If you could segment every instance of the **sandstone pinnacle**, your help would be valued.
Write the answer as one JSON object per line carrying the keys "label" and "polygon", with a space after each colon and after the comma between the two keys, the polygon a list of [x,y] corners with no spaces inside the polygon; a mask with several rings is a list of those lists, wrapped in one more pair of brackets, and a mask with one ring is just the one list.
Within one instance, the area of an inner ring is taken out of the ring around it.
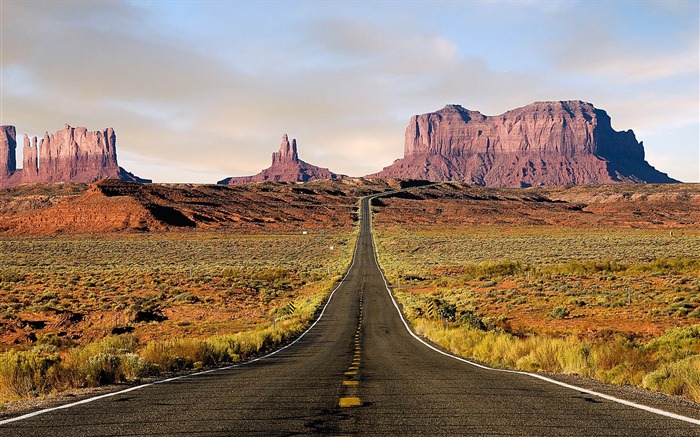
{"label": "sandstone pinnacle", "polygon": [[319,179],[345,179],[347,176],[334,173],[327,169],[319,167],[306,163],[298,158],[296,138],[289,142],[287,134],[283,134],[282,140],[279,151],[272,154],[272,163],[270,167],[253,176],[231,177],[218,182],[218,184],[231,185],[246,183],[270,181],[283,182],[302,182]]}

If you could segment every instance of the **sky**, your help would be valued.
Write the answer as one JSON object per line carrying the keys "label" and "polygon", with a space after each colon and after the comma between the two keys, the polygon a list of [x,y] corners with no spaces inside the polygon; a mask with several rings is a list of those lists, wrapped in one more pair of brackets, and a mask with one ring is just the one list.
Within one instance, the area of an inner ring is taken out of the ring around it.
{"label": "sky", "polygon": [[384,1],[254,1],[62,1],[0,0],[1,25],[0,34],[0,124],[14,124],[19,135],[39,136],[62,129],[65,123],[94,130],[115,128],[119,164],[136,175],[160,182],[212,183],[226,177],[252,175],[269,166],[284,133],[297,140],[301,160],[354,177],[376,172],[403,156],[404,131],[411,116],[435,111],[451,103],[492,116],[541,100],[583,100],[607,111],[616,130],[633,130],[645,147],[647,162],[682,182],[700,182],[700,14],[698,1]]}

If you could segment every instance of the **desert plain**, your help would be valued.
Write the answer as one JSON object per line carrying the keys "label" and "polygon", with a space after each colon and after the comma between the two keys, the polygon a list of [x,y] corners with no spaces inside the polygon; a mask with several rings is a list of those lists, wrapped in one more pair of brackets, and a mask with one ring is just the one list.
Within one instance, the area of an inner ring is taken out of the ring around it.
{"label": "desert plain", "polygon": [[360,197],[409,188],[374,200],[372,221],[379,263],[414,330],[441,347],[492,366],[558,374],[573,374],[613,384],[638,386],[695,402],[700,401],[700,208],[700,187],[696,184],[648,184],[527,188],[486,188],[453,182],[437,183],[397,180],[346,179],[300,183],[257,183],[239,186],[138,184],[113,181],[84,184],[25,185],[0,191],[0,346],[0,404],[10,405],[16,400],[45,396],[86,387],[123,383],[248,359],[289,341],[314,319],[319,307],[352,261]]}

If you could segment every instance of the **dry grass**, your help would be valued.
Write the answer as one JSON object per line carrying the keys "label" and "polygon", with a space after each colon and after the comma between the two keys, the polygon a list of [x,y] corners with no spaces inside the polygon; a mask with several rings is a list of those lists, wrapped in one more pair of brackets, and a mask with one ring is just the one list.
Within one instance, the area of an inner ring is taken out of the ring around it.
{"label": "dry grass", "polygon": [[264,353],[298,335],[311,321],[315,311],[350,262],[355,234],[320,232],[307,235],[240,235],[186,234],[143,237],[127,236],[98,239],[70,237],[0,240],[0,331],[6,347],[11,349],[0,355],[0,403],[81,387],[96,386],[161,374],[237,362]]}
{"label": "dry grass", "polygon": [[[623,337],[587,339],[576,336],[559,337],[533,334],[525,337],[517,336],[498,329],[484,331],[458,324],[446,327],[444,322],[415,317],[412,321],[417,332],[453,352],[501,368],[507,368],[535,372],[546,372],[576,374],[596,378],[603,382],[618,385],[635,385],[645,387],[672,395],[681,395],[700,403],[700,325],[668,331],[665,335],[649,342],[635,342]],[[659,341],[667,342],[668,348],[660,349],[654,345]]]}
{"label": "dry grass", "polygon": [[610,384],[633,384],[700,401],[699,378],[700,334],[700,236],[689,231],[673,237],[657,231],[620,229],[564,231],[546,227],[510,228],[484,227],[473,230],[447,231],[428,227],[406,230],[385,226],[376,233],[380,261],[406,314],[420,334],[457,353],[502,368],[577,374],[596,378]]}
{"label": "dry grass", "polygon": [[181,338],[154,340],[142,345],[134,335],[113,336],[85,345],[60,351],[54,347],[39,347],[26,351],[9,351],[0,355],[0,400],[9,401],[80,387],[93,387],[162,374],[225,364],[247,359],[269,351],[297,336],[310,322],[317,307],[323,300],[319,294],[312,299],[299,299],[294,301],[295,309],[277,321],[256,326],[253,330],[200,339],[194,338]]}
{"label": "dry grass", "polygon": [[154,236],[106,236],[102,238],[81,238],[77,237],[0,239],[0,346],[7,348],[33,347],[37,342],[65,346],[96,341],[113,333],[130,332],[143,340],[156,339],[164,335],[209,336],[244,329],[274,317],[269,311],[299,295],[314,294],[334,280],[344,271],[353,246],[352,233],[319,232],[310,234],[252,235],[210,234],[169,234]]}

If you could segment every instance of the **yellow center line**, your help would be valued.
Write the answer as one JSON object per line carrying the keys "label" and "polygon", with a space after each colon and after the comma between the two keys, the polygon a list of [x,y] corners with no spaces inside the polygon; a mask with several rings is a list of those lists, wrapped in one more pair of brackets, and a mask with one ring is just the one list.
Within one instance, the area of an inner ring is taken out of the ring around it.
{"label": "yellow center line", "polygon": [[341,408],[350,407],[356,407],[361,405],[361,401],[360,398],[356,397],[344,397],[339,399],[339,405]]}

